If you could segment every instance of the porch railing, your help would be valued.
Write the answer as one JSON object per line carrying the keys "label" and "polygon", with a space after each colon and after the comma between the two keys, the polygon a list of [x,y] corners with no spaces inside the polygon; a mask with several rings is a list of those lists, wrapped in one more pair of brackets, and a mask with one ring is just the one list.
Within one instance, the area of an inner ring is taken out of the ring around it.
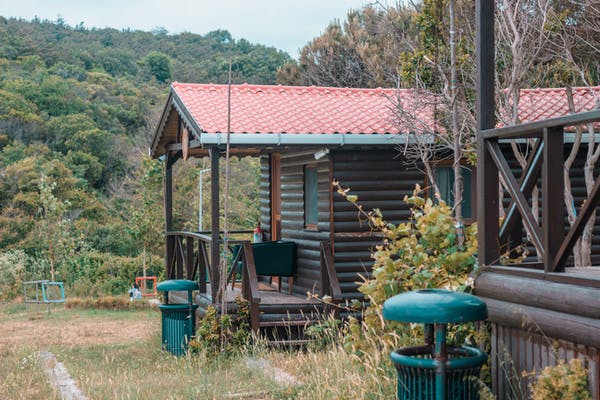
{"label": "porch railing", "polygon": [[[502,128],[481,131],[478,140],[478,190],[479,260],[482,265],[490,265],[499,264],[501,246],[511,247],[511,243],[522,240],[524,230],[540,256],[542,262],[537,265],[546,272],[562,272],[576,242],[581,235],[586,224],[600,202],[600,178],[596,179],[592,190],[578,211],[577,217],[565,236],[564,223],[565,216],[563,172],[564,152],[564,128],[579,125],[600,122],[600,110]],[[500,141],[523,140],[534,139],[531,154],[519,179],[516,178],[500,146]],[[499,180],[502,182],[511,199],[503,224],[499,227]],[[541,218],[539,224],[534,216],[529,202],[534,188],[541,179]]]}
{"label": "porch railing", "polygon": [[[335,268],[334,258],[330,241],[321,241],[320,244],[321,273],[322,295],[331,297],[331,302],[336,305],[342,301],[342,293],[341,289]],[[333,309],[337,311],[337,308]]]}
{"label": "porch railing", "polygon": [[[217,297],[219,290],[220,273],[218,260],[211,264],[210,255],[210,250],[213,243],[211,237],[202,233],[178,231],[166,233],[167,242],[166,251],[166,279],[185,279],[198,281],[201,294],[210,294],[211,301],[215,303],[219,301]],[[250,241],[246,240],[228,240],[228,245],[232,246],[237,244],[241,245],[241,250],[233,261],[233,266],[241,262],[242,285],[241,290],[243,298],[249,301],[251,325],[253,330],[258,330],[260,317],[259,312],[260,296],[254,258]],[[249,234],[253,231],[233,231],[229,234]],[[222,238],[217,245],[222,246],[224,242]]]}
{"label": "porch railing", "polygon": [[[206,283],[210,284],[211,294],[216,294],[218,289],[219,274],[218,267],[218,262],[213,263],[210,258],[212,242],[210,232],[198,232],[176,231],[166,233],[166,279],[185,279],[194,280],[198,279],[201,293],[207,293]],[[252,234],[252,231],[244,230],[230,231],[229,235],[247,235]],[[241,244],[241,240],[228,240],[229,243],[235,242]],[[221,239],[217,245],[222,246],[223,240]]]}

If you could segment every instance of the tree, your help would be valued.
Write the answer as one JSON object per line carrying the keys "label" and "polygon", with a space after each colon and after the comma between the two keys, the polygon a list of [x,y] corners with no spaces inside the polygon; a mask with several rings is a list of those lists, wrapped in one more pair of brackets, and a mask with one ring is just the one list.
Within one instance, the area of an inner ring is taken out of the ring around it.
{"label": "tree", "polygon": [[171,79],[172,75],[171,64],[171,59],[166,54],[156,51],[152,51],[146,55],[142,61],[143,64],[147,66],[151,74],[155,77],[157,81],[162,83],[166,82]]}
{"label": "tree", "polygon": [[163,232],[161,184],[162,182],[162,166],[157,160],[153,160],[146,156],[142,158],[142,162],[137,172],[135,181],[130,182],[136,187],[133,201],[129,209],[129,222],[126,229],[141,249],[143,268],[143,276],[146,276],[147,264],[147,253],[156,254],[160,254],[160,247],[162,243]]}

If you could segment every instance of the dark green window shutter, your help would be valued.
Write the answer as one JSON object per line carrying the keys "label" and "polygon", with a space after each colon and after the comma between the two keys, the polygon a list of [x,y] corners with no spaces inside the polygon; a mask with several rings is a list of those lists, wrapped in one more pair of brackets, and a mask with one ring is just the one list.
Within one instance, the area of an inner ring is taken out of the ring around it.
{"label": "dark green window shutter", "polygon": [[[454,197],[453,193],[454,179],[454,172],[452,166],[437,166],[435,169],[435,178],[442,198],[450,207],[454,206]],[[463,218],[472,218],[472,172],[470,168],[461,165],[461,174],[463,178],[463,195],[462,208]]]}
{"label": "dark green window shutter", "polygon": [[306,165],[304,169],[304,218],[306,227],[316,227],[318,223],[318,175],[316,166]]}

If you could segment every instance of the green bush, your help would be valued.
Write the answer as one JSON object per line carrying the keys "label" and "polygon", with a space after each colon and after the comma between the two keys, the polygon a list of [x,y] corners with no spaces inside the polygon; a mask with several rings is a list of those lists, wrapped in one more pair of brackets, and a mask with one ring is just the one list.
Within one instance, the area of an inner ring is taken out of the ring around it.
{"label": "green bush", "polygon": [[[142,276],[143,272],[142,261],[142,256],[134,257],[116,256],[112,254],[90,251],[81,253],[64,263],[60,271],[60,278],[64,281],[69,294],[84,297],[90,296],[119,295],[126,294],[137,276]],[[157,256],[147,257],[147,276],[157,276],[160,281],[164,273],[163,259]]]}
{"label": "green bush", "polygon": [[[442,201],[436,204],[432,200],[420,197],[421,188],[417,185],[412,197],[405,197],[404,201],[411,206],[411,216],[409,220],[397,225],[386,222],[378,209],[366,213],[358,203],[356,196],[349,195],[347,189],[343,189],[338,186],[338,192],[357,205],[358,209],[368,220],[373,230],[380,232],[383,236],[383,243],[376,247],[372,254],[374,262],[372,276],[360,285],[359,290],[369,301],[363,315],[363,321],[351,320],[345,342],[348,349],[361,353],[370,349],[378,343],[383,346],[396,346],[400,341],[409,340],[420,333],[420,326],[384,321],[382,314],[382,307],[385,300],[400,293],[425,288],[444,288],[456,291],[469,291],[473,282],[471,275],[476,264],[475,254],[477,249],[476,226],[472,225],[461,229],[456,228],[451,208]],[[450,338],[459,341],[473,339],[474,331],[472,327],[462,325],[450,330]]]}
{"label": "green bush", "polygon": [[204,351],[210,354],[217,354],[223,352],[227,353],[241,348],[247,345],[251,338],[249,321],[250,317],[248,301],[239,297],[235,300],[238,311],[236,316],[224,315],[220,316],[216,308],[212,306],[209,306],[204,317],[200,322],[197,329],[195,338],[189,343],[190,353],[197,353]]}
{"label": "green bush", "polygon": [[22,293],[22,284],[26,279],[26,270],[29,263],[29,257],[21,250],[12,250],[5,253],[0,253],[0,300],[10,300]]}

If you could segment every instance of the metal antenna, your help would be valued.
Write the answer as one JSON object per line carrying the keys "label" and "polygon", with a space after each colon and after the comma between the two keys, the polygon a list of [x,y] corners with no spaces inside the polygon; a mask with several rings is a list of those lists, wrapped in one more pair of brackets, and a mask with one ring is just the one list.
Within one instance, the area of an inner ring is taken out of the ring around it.
{"label": "metal antenna", "polygon": [[227,298],[226,294],[227,286],[227,259],[229,235],[228,230],[229,195],[229,181],[230,171],[229,167],[230,159],[230,145],[231,123],[231,96],[232,74],[232,57],[230,52],[228,71],[228,85],[227,120],[226,149],[225,174],[224,203],[224,235],[223,252],[220,284],[221,288],[221,315],[227,315]]}

